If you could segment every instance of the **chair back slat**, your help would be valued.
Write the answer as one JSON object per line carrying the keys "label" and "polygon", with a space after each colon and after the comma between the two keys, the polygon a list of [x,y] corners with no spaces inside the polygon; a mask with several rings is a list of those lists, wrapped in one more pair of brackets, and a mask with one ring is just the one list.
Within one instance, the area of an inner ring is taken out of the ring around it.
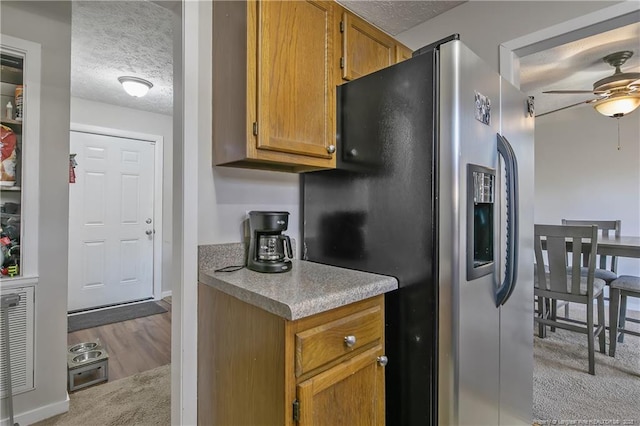
{"label": "chair back slat", "polygon": [[553,237],[549,236],[546,243],[548,261],[549,277],[550,282],[548,289],[553,291],[566,293],[568,289],[567,286],[567,269],[566,246],[566,240],[564,236]]}
{"label": "chair back slat", "polygon": [[[578,237],[574,237],[571,242],[571,247],[566,249],[572,253],[571,260],[571,288],[570,292],[574,294],[580,294],[581,272],[581,264],[580,259],[585,253],[588,255],[589,251],[583,250],[582,239]],[[587,262],[589,261],[589,256],[587,256]],[[567,270],[567,266],[565,266],[565,271]]]}
{"label": "chair back slat", "polygon": [[[599,220],[574,220],[562,219],[562,225],[577,226],[597,225],[599,234],[603,236],[614,237],[619,237],[621,234],[621,220],[597,221]],[[597,268],[610,270],[615,273],[617,270],[617,256],[597,255]],[[582,266],[588,266],[588,260],[589,254],[584,252],[582,260]]]}
{"label": "chair back slat", "polygon": [[[593,284],[597,246],[597,235],[598,229],[596,225],[582,226],[554,225],[535,225],[534,250],[537,271],[538,288],[560,293],[580,295],[581,278],[581,256],[586,255],[589,266],[588,272],[587,289],[588,294],[593,294]],[[543,251],[543,241],[546,247]],[[546,251],[546,260],[543,252]]]}

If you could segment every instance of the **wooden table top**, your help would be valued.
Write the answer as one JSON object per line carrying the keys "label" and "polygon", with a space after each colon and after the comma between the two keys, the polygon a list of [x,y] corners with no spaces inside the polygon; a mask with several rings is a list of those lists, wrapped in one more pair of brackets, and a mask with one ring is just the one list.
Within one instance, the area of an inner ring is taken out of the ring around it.
{"label": "wooden table top", "polygon": [[640,236],[632,236],[606,237],[600,236],[598,239],[598,253],[600,254],[611,255],[634,258],[640,258]]}

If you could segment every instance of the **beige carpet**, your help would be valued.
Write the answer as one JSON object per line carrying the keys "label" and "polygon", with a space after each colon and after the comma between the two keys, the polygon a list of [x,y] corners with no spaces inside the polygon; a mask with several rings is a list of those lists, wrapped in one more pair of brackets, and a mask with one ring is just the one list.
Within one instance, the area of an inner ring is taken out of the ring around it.
{"label": "beige carpet", "polygon": [[[595,376],[588,374],[587,335],[558,329],[555,333],[548,332],[548,337],[544,339],[537,338],[537,327],[534,339],[534,393],[533,412],[534,420],[541,425],[550,424],[601,424],[640,425],[640,338],[629,335],[625,336],[625,342],[617,344],[615,358],[608,357],[608,329],[606,335],[607,339],[606,354],[599,353],[596,339]],[[584,307],[572,304],[570,308],[570,318],[584,318]],[[637,324],[631,324],[631,328],[637,329]]]}
{"label": "beige carpet", "polygon": [[170,388],[170,365],[166,365],[133,376],[83,389],[70,394],[70,408],[69,412],[38,423],[37,426],[61,425],[104,426],[139,425],[170,425]]}

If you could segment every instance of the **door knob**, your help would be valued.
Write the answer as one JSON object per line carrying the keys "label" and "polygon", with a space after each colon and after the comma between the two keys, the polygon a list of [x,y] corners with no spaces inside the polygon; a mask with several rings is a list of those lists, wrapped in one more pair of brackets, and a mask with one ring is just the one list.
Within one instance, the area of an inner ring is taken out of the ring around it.
{"label": "door knob", "polygon": [[155,232],[152,230],[146,230],[145,233],[147,235],[151,235]]}

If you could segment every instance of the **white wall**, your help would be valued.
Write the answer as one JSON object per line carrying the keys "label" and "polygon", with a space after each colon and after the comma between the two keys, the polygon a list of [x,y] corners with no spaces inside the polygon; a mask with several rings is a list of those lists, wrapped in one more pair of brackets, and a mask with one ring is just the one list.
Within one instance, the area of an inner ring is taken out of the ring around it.
{"label": "white wall", "polygon": [[[640,122],[640,109],[618,120],[602,116],[590,106],[585,105],[541,117],[536,120],[535,142],[535,169],[536,177],[535,206],[535,223],[560,224],[562,219],[622,220],[622,235],[640,235],[640,140],[639,136]],[[619,274],[640,275],[640,259],[620,258],[618,262]],[[617,149],[618,123],[620,127],[620,138],[621,150]]]}
{"label": "white wall", "polygon": [[[213,166],[210,118],[211,114],[211,60],[203,62],[200,72],[200,91],[209,95],[208,102],[203,102],[201,106],[202,119],[209,125],[199,142],[198,185],[199,220],[198,218],[199,245],[235,242],[243,241],[242,221],[246,219],[248,211],[255,210],[288,211],[290,214],[287,234],[300,242],[300,219],[299,176],[295,174],[241,169]],[[203,47],[204,51],[211,52],[211,39],[201,40],[209,45]],[[211,16],[211,3],[208,1],[206,15]],[[203,24],[209,25],[208,31],[211,35],[211,20]],[[300,244],[296,244],[299,252]]]}
{"label": "white wall", "polygon": [[[1,1],[0,6],[1,30],[4,34],[41,44],[41,74],[40,124],[39,225],[39,281],[36,288],[35,321],[35,390],[18,395],[14,399],[15,421],[26,425],[64,411],[68,408],[66,388],[67,306],[68,194],[69,101],[70,85],[71,23],[71,4],[66,2],[19,2]],[[3,418],[8,415],[4,399],[1,408]],[[24,168],[27,174],[29,169],[28,163]]]}
{"label": "white wall", "polygon": [[162,208],[163,222],[162,233],[163,239],[162,274],[163,278],[162,287],[163,292],[172,291],[171,277],[169,268],[172,257],[172,209],[173,137],[172,117],[154,113],[72,97],[71,102],[71,122],[75,124],[82,124],[161,136],[163,137],[163,199]]}
{"label": "white wall", "polygon": [[618,3],[617,1],[468,1],[395,37],[413,50],[455,33],[460,34],[462,41],[497,71],[499,67],[498,57],[500,44],[534,32]]}

